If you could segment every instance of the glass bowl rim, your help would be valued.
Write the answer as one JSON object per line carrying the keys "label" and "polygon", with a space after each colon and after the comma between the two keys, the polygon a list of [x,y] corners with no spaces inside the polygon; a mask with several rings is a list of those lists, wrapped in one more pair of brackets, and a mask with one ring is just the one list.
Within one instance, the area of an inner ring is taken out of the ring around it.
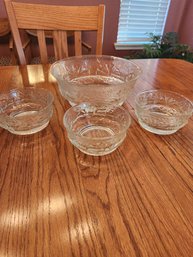
{"label": "glass bowl rim", "polygon": [[[91,54],[93,55],[87,55],[73,56],[58,60],[51,64],[50,68],[50,72],[57,80],[59,77],[56,78],[53,71],[54,67],[55,66],[59,63],[65,62],[77,59],[84,59],[89,58],[87,59],[98,58],[102,58],[112,60],[121,60],[132,64],[136,69],[137,73],[135,77],[129,80],[130,81],[137,80],[142,72],[142,68],[137,64],[129,59],[119,57],[108,55],[97,55]],[[77,84],[80,86],[85,86],[87,85],[81,84]],[[68,83],[72,84],[77,85],[76,83],[70,82]],[[123,83],[116,83],[116,84],[120,85]]]}
{"label": "glass bowl rim", "polygon": [[[174,117],[178,117],[186,115],[185,114],[189,116],[191,116],[193,112],[193,102],[189,99],[183,95],[177,92],[169,90],[161,89],[154,89],[148,90],[149,89],[142,91],[138,93],[137,94],[135,98],[135,109],[136,107],[136,106],[140,108],[143,108],[143,104],[142,106],[139,102],[139,97],[144,94],[147,93],[154,93],[159,92],[176,96],[181,98],[181,99],[186,101],[186,103],[188,103],[191,108],[190,109],[192,110],[188,111],[184,111],[186,112],[180,114],[180,113],[175,114],[170,117],[176,116]],[[163,114],[159,113],[159,116],[165,116],[165,114]]]}
{"label": "glass bowl rim", "polygon": [[[115,135],[102,137],[101,136],[100,140],[107,140],[112,138],[118,136],[124,132],[126,132],[131,125],[132,119],[128,109],[127,109],[122,106],[118,106],[113,108],[107,109],[105,109],[109,112],[110,111],[116,110],[114,109],[119,109],[124,112],[124,115],[127,116],[127,125],[126,125],[122,128],[121,126],[121,130],[117,133]],[[71,126],[66,122],[66,118],[69,112],[75,108],[81,108],[82,105],[86,105],[92,108],[90,104],[86,103],[83,103],[76,105],[69,108],[65,113],[63,117],[63,123],[67,130],[67,132],[73,133],[75,135],[80,137],[79,133],[72,131]],[[89,138],[93,140],[99,140],[99,138],[97,137],[93,137],[82,135],[81,136],[83,138]],[[106,110],[102,108],[96,108],[97,111],[101,110],[105,111]]]}
{"label": "glass bowl rim", "polygon": [[[8,97],[10,96],[12,92],[22,92],[22,90],[25,94],[25,91],[28,92],[26,91],[31,92],[29,91],[36,92],[34,91],[45,92],[47,95],[47,97],[50,97],[50,100],[49,104],[48,104],[39,111],[37,112],[39,113],[44,111],[52,105],[54,101],[54,97],[51,91],[47,89],[43,88],[28,87],[25,87],[21,88],[13,88],[8,91],[5,91],[1,93],[0,100],[1,101],[3,100],[3,96]],[[0,109],[0,115],[3,115],[8,117],[9,118],[10,118],[9,115],[8,115]],[[16,119],[15,117],[11,117],[12,120]],[[10,97],[10,99],[14,99],[14,97]]]}

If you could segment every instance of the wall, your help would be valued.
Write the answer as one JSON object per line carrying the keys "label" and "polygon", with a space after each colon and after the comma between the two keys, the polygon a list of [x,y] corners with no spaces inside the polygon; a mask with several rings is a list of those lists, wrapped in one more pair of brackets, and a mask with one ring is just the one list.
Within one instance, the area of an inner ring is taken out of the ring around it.
{"label": "wall", "polygon": [[192,34],[193,22],[192,16],[193,10],[193,1],[191,0],[171,0],[171,2],[165,29],[166,32],[172,32],[170,31],[178,32],[180,42],[183,43],[187,44],[193,47],[193,32]]}
{"label": "wall", "polygon": [[[105,23],[104,39],[103,50],[103,54],[118,56],[123,56],[128,55],[128,51],[121,51],[123,50],[116,51],[114,47],[114,42],[116,42],[118,23],[120,0],[70,0],[72,1],[66,0],[56,0],[52,1],[46,0],[22,0],[22,2],[47,3],[66,5],[92,5],[105,4],[106,8]],[[181,42],[189,44],[193,46],[193,35],[192,31],[193,23],[192,15],[193,11],[193,0],[171,0],[171,5],[168,17],[166,24],[166,31],[175,31],[179,32]],[[3,0],[0,0],[0,17],[6,17],[6,13]],[[87,36],[86,38],[89,42],[93,46],[93,36]],[[0,45],[0,55],[5,52]]]}
{"label": "wall", "polygon": [[180,39],[182,43],[189,44],[192,48],[193,46],[193,1],[191,0],[187,0],[187,4],[186,4],[183,17],[179,31],[179,33]]}

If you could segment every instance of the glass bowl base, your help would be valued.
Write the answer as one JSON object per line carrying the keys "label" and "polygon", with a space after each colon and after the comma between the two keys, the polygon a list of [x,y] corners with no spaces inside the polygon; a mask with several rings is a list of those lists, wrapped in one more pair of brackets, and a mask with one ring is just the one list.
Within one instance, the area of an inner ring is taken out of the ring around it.
{"label": "glass bowl base", "polygon": [[144,123],[140,121],[139,122],[140,126],[146,130],[152,133],[159,135],[169,135],[174,133],[178,130],[177,129],[169,130],[165,130],[154,128],[156,127],[151,127]]}
{"label": "glass bowl base", "polygon": [[115,136],[114,131],[110,128],[106,126],[90,125],[92,126],[83,127],[79,133],[80,136],[86,136],[95,137],[96,141],[93,143],[92,141],[92,143],[86,140],[83,143],[82,138],[81,138],[80,142],[77,138],[77,140],[70,139],[71,143],[75,146],[82,152],[89,155],[98,156],[102,156],[110,153],[117,149],[118,145],[119,147],[123,141],[125,137],[121,138],[115,140],[115,138],[111,140],[103,140],[100,138],[104,138],[110,136]]}
{"label": "glass bowl base", "polygon": [[20,135],[29,135],[39,132],[48,126],[49,122],[49,121],[44,124],[40,126],[33,128],[29,130],[18,131],[16,130],[7,130],[13,134]]}

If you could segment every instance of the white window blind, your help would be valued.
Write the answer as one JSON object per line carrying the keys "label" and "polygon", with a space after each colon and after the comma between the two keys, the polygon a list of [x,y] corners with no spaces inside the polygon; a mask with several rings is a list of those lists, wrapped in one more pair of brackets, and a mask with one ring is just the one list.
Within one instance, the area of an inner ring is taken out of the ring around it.
{"label": "white window blind", "polygon": [[149,42],[149,34],[147,33],[152,33],[158,35],[162,35],[164,29],[165,23],[167,16],[170,3],[170,0],[121,0],[120,12],[119,19],[118,32],[117,41],[115,45],[117,49],[121,49],[128,48],[132,46],[142,46],[144,44]]}

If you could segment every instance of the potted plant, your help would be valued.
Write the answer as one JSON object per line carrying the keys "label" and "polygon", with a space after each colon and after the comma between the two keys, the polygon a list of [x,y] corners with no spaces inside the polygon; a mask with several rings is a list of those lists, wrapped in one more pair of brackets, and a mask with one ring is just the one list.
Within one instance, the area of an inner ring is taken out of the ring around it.
{"label": "potted plant", "polygon": [[159,35],[155,35],[152,33],[149,34],[150,40],[150,44],[148,44],[144,45],[143,50],[139,52],[138,52],[132,57],[137,58],[174,58],[183,59],[190,62],[193,62],[193,49],[188,45],[179,43],[179,38],[177,33],[175,32],[168,32],[163,34],[163,36]]}

